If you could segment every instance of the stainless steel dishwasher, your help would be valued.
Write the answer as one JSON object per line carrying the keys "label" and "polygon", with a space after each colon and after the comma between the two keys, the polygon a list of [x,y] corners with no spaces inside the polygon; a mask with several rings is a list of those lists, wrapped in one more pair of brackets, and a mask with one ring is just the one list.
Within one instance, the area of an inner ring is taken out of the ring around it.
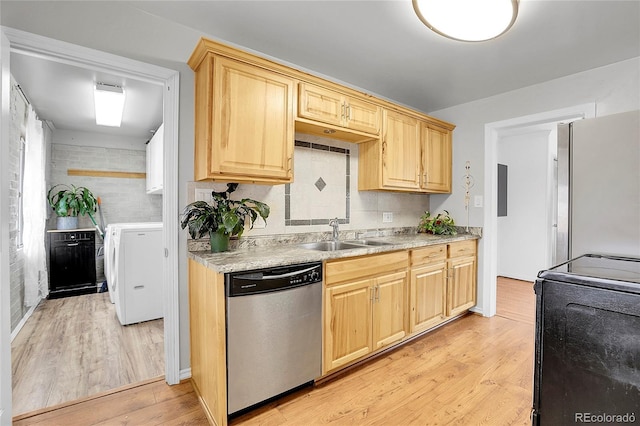
{"label": "stainless steel dishwasher", "polygon": [[282,267],[225,274],[227,345],[227,362],[228,412],[229,416],[243,412],[248,408],[298,387],[308,384],[321,375],[322,263],[309,263]]}

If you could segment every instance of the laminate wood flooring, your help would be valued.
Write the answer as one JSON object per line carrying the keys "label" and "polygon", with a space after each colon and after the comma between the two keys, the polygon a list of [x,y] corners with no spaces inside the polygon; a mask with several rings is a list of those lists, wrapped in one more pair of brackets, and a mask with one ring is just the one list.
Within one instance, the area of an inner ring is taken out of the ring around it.
{"label": "laminate wood flooring", "polygon": [[115,311],[115,306],[110,303],[108,293],[96,293],[85,295],[42,301],[12,343],[13,399],[13,411],[14,415],[55,405],[163,375],[164,371],[164,332],[162,319],[124,326],[119,323]]}
{"label": "laminate wood flooring", "polygon": [[[387,425],[530,425],[529,414],[532,406],[534,327],[529,321],[500,317],[485,318],[478,315],[469,315],[455,321],[321,385],[303,389],[230,421],[231,426],[248,425],[320,425],[324,424]],[[161,425],[205,425],[206,421],[190,381],[171,387],[160,380],[41,413],[16,419],[15,425]]]}
{"label": "laminate wood flooring", "polygon": [[502,317],[531,324],[535,324],[535,306],[536,300],[532,282],[503,277],[498,277],[497,282],[497,293],[496,314]]}

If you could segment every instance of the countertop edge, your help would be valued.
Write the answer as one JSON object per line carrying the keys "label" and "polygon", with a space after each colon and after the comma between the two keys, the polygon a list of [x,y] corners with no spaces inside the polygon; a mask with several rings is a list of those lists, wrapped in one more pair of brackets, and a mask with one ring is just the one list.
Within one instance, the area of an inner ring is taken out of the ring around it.
{"label": "countertop edge", "polygon": [[479,239],[479,236],[465,233],[452,236],[442,236],[423,234],[418,234],[407,236],[395,236],[376,238],[375,239],[389,243],[388,245],[378,246],[365,246],[355,249],[328,251],[321,251],[302,248],[299,243],[256,248],[242,249],[221,253],[212,253],[205,251],[188,252],[188,258],[197,262],[218,273],[227,273],[304,263],[325,261],[335,259],[355,257],[417,248],[460,241]]}

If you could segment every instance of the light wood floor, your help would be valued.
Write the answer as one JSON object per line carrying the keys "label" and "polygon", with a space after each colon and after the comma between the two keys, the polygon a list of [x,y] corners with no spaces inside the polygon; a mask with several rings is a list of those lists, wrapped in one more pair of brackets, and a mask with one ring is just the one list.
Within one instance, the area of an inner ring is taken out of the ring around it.
{"label": "light wood floor", "polygon": [[115,313],[115,306],[110,303],[107,292],[42,301],[12,343],[13,399],[13,415],[55,405],[126,385],[164,375],[164,341],[163,319],[121,327]]}
{"label": "light wood floor", "polygon": [[[530,425],[529,415],[532,404],[532,381],[534,342],[534,325],[527,321],[496,316],[488,319],[477,315],[469,315],[442,327],[404,346],[324,384],[297,392],[231,421],[232,426],[257,424],[282,425],[356,424],[361,425],[440,425],[445,424],[476,425]],[[14,425],[96,425],[129,424],[198,425],[206,423],[190,382],[170,387],[159,381],[20,419]]]}
{"label": "light wood floor", "polygon": [[535,324],[535,294],[533,288],[533,282],[519,280],[503,277],[498,277],[497,282],[497,293],[496,314],[502,317],[531,324]]}

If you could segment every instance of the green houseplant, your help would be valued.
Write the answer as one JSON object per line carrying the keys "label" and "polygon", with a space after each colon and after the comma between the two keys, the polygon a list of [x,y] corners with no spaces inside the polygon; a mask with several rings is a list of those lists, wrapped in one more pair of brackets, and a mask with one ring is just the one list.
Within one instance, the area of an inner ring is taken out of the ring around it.
{"label": "green houseplant", "polygon": [[456,227],[453,219],[445,209],[444,214],[440,213],[433,217],[427,210],[421,217],[418,227],[419,232],[441,235],[456,235],[457,233]]}
{"label": "green houseplant", "polygon": [[232,200],[230,196],[238,187],[238,183],[227,183],[227,191],[219,192],[212,191],[212,202],[198,201],[188,204],[182,212],[181,229],[188,227],[189,235],[194,239],[209,235],[211,243],[211,252],[219,252],[228,250],[228,244],[231,236],[242,236],[247,218],[249,218],[251,228],[258,215],[266,220],[270,212],[269,206],[264,203],[247,198],[239,200]]}
{"label": "green houseplant", "polygon": [[89,215],[91,219],[95,224],[92,213],[96,212],[97,206],[97,202],[96,198],[88,188],[81,186],[78,187],[73,185],[59,184],[50,188],[47,194],[48,202],[58,217],[57,229],[73,229],[77,228],[78,220],[78,215]]}

